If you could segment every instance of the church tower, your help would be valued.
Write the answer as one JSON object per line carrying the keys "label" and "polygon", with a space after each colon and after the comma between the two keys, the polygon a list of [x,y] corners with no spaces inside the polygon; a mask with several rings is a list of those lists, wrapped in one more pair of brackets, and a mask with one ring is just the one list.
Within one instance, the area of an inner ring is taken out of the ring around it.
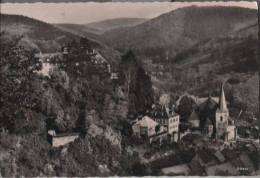
{"label": "church tower", "polygon": [[226,101],[224,91],[223,84],[221,90],[221,95],[219,99],[219,108],[217,109],[215,118],[216,120],[215,126],[216,128],[216,134],[215,134],[217,139],[223,137],[225,137],[225,135],[227,131],[228,124],[229,112],[228,110]]}

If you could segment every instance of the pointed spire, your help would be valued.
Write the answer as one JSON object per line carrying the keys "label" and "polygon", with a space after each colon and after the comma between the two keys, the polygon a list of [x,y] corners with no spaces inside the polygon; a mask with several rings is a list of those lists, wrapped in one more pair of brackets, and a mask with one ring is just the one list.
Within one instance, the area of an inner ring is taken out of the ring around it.
{"label": "pointed spire", "polygon": [[219,105],[220,103],[219,108],[220,112],[228,112],[226,101],[224,91],[224,82],[222,85],[221,94],[219,102]]}

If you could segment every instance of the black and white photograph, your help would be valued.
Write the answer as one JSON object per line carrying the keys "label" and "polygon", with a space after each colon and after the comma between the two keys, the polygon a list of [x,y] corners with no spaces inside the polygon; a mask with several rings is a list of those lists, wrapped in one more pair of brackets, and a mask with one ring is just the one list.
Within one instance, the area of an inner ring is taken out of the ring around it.
{"label": "black and white photograph", "polygon": [[0,177],[75,177],[190,176],[259,176],[259,130],[260,120],[259,99],[258,6],[256,1],[206,2],[100,2],[18,3],[1,3],[0,24],[0,107]]}

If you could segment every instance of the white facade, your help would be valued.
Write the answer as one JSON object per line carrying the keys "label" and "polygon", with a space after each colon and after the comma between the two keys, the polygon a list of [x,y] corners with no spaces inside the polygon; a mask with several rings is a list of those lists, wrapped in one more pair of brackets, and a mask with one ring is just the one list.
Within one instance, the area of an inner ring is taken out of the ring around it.
{"label": "white facade", "polygon": [[179,130],[179,117],[177,114],[177,116],[170,118],[169,117],[168,124],[168,133],[172,134],[174,132],[178,132]]}
{"label": "white facade", "polygon": [[224,135],[224,133],[228,132],[227,131],[228,125],[228,120],[229,116],[227,111],[227,113],[218,113],[217,111],[216,116],[216,135],[218,138]]}
{"label": "white facade", "polygon": [[[148,117],[146,116],[145,115],[142,119],[134,124],[133,124],[132,128],[135,135],[143,135],[150,136],[156,134],[156,128],[159,124]],[[161,126],[158,132],[158,133],[162,131],[163,130],[163,126],[162,128]]]}

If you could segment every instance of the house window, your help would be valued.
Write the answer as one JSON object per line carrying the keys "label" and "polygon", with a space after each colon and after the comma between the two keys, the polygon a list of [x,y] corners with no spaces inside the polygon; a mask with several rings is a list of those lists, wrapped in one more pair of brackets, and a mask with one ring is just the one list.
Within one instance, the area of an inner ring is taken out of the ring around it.
{"label": "house window", "polygon": [[223,117],[221,115],[220,120],[223,121]]}

